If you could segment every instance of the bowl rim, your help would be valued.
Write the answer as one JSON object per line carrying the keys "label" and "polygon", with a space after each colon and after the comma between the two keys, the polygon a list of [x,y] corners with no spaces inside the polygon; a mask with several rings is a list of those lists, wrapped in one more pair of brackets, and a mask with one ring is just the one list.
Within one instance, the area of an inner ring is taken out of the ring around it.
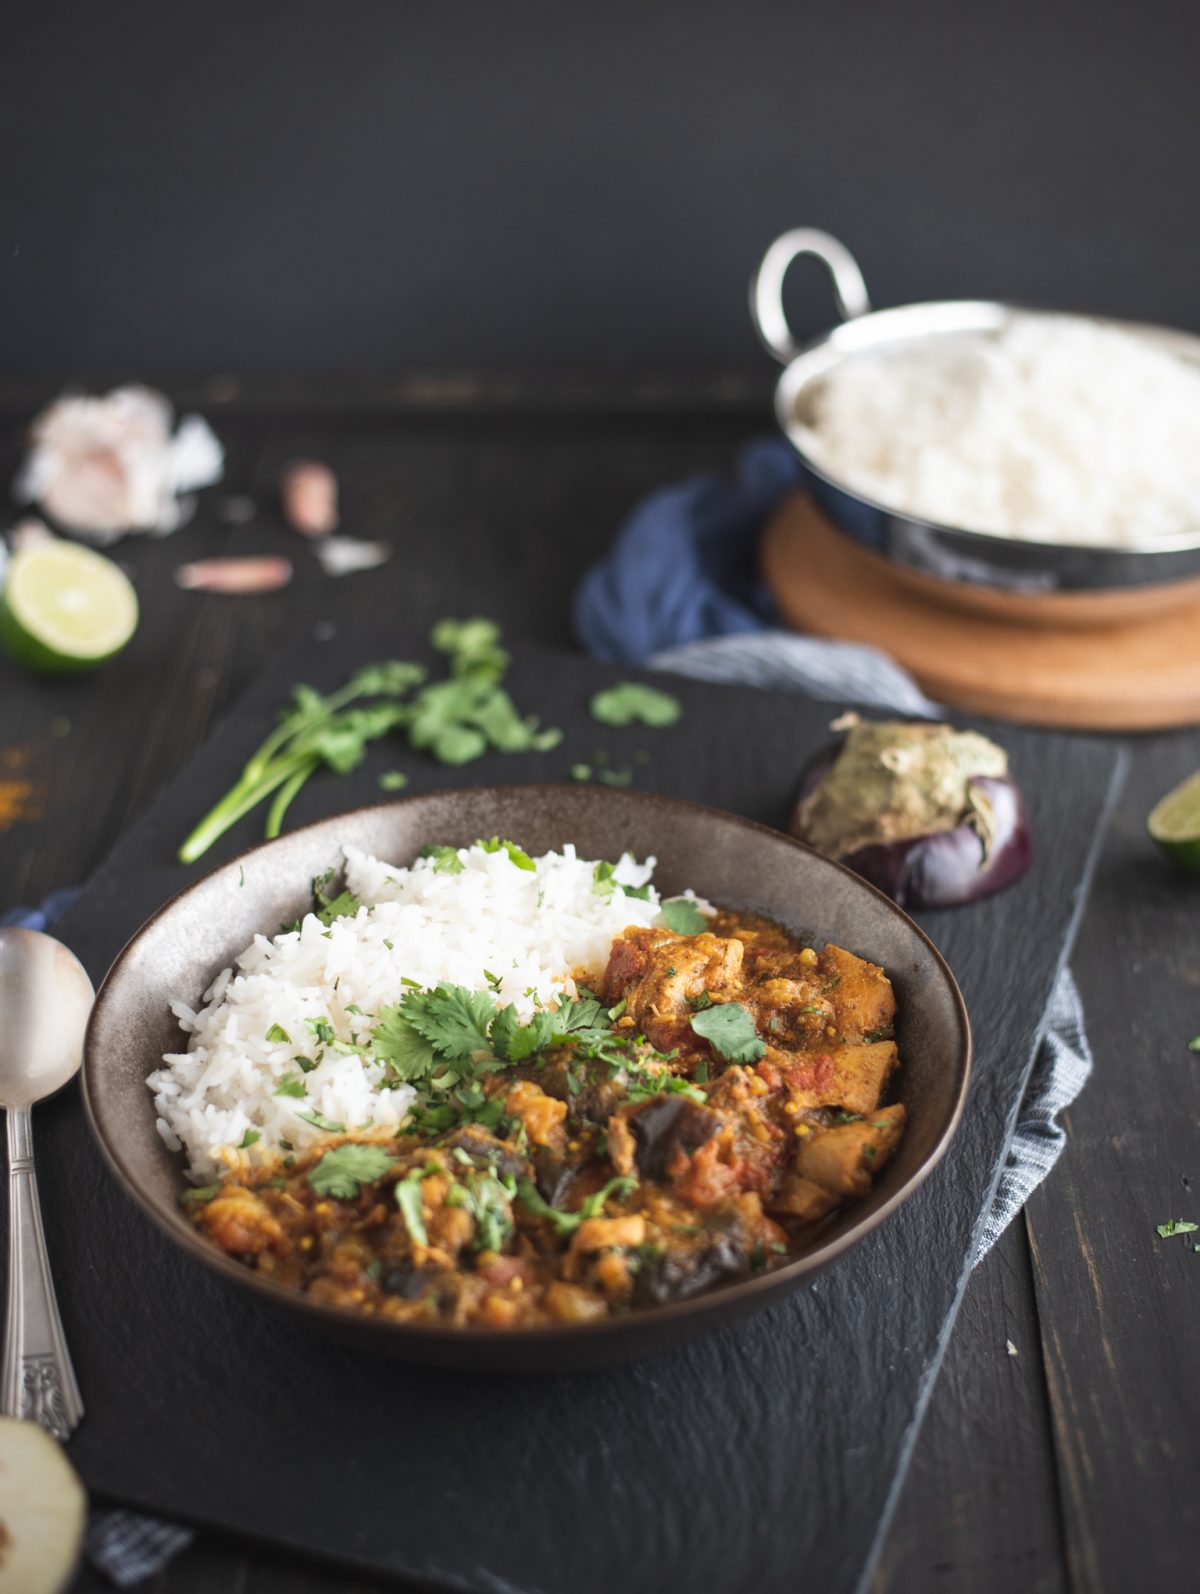
{"label": "bowl rim", "polygon": [[106,1009],[125,964],[145,935],[189,897],[220,874],[237,871],[246,861],[305,833],[367,814],[389,812],[469,793],[480,798],[500,796],[583,796],[583,788],[559,782],[443,788],[350,809],[301,825],[281,836],[245,849],[212,868],[171,896],[128,938],[101,981],[87,1027],[80,1081],[89,1129],[117,1183],[169,1240],[204,1266],[268,1304],[296,1310],[316,1324],[355,1325],[400,1347],[404,1340],[461,1347],[548,1346],[601,1338],[611,1344],[639,1335],[648,1325],[719,1316],[732,1305],[781,1292],[831,1263],[870,1234],[911,1197],[942,1160],[961,1121],[973,1071],[974,1044],[967,1006],[952,971],[928,934],[887,895],[836,860],[830,859],[786,832],[708,804],[649,792],[621,791],[606,794],[613,800],[667,813],[681,807],[794,848],[843,873],[898,918],[922,941],[950,995],[958,1032],[958,1082],[951,1111],[925,1158],[887,1199],[839,1232],[781,1267],[702,1292],[687,1299],[580,1323],[546,1324],[509,1329],[421,1324],[369,1317],[332,1304],[314,1301],[305,1293],[256,1274],[161,1208],[161,1204],[143,1190],[136,1168],[130,1168],[106,1136],[104,1092],[93,1081],[100,1074],[97,1052]]}
{"label": "bowl rim", "polygon": [[[774,407],[778,425],[808,471],[831,488],[876,513],[920,529],[966,541],[982,550],[1000,547],[1068,556],[1099,555],[1115,563],[1200,551],[1200,525],[1194,531],[1135,547],[1103,543],[1078,543],[984,531],[926,517],[873,497],[817,463],[803,439],[810,430],[797,418],[796,409],[801,397],[835,366],[857,355],[871,356],[902,342],[997,330],[1012,316],[1076,321],[1150,337],[1155,344],[1174,343],[1200,367],[1200,336],[1168,325],[1005,300],[963,299],[924,301],[875,309],[827,329],[800,346],[784,367],[776,383]],[[906,333],[892,331],[908,322],[946,318],[947,324]],[[838,357],[823,362],[815,358],[824,352]]]}

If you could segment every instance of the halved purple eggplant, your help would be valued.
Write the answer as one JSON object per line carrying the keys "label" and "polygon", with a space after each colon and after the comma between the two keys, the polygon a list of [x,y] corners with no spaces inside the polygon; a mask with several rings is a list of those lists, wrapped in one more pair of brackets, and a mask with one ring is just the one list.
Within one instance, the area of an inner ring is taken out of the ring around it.
{"label": "halved purple eggplant", "polygon": [[[970,903],[1006,887],[1027,871],[1034,854],[1030,822],[1003,750],[979,735],[928,722],[895,722],[854,725],[846,737],[817,754],[804,771],[788,830],[863,876],[905,908],[937,908]],[[920,828],[922,815],[928,815],[928,828]],[[972,774],[973,760],[984,768]]]}

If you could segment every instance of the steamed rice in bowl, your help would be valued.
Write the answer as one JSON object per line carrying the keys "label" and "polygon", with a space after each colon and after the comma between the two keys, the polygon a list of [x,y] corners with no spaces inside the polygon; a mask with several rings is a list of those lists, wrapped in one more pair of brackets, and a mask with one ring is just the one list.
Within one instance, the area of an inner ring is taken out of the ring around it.
{"label": "steamed rice in bowl", "polygon": [[1149,333],[1062,314],[1013,312],[999,330],[933,334],[849,355],[817,381],[797,419],[803,448],[818,470],[876,504],[932,523],[1022,541],[1129,549],[1163,549],[1200,542],[1200,367]]}

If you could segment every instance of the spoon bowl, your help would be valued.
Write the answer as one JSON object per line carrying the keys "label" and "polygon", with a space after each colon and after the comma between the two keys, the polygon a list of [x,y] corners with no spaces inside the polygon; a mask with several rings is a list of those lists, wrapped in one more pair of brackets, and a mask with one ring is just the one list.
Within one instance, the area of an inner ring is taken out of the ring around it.
{"label": "spoon bowl", "polygon": [[28,1108],[59,1090],[80,1070],[84,1036],[94,994],[88,974],[72,953],[54,938],[31,929],[0,929],[0,1108]]}

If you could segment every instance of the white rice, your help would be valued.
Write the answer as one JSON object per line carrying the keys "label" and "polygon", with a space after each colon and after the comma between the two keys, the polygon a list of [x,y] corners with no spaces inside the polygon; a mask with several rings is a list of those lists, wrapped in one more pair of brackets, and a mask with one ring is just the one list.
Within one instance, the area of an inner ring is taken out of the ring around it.
{"label": "white rice", "polygon": [[830,372],[815,393],[802,440],[817,465],[855,490],[889,507],[943,524],[1023,539],[1096,546],[1145,547],[1200,534],[1200,368],[1133,333],[1071,317],[1018,315],[998,334],[950,335],[851,358]]}
{"label": "white rice", "polygon": [[[344,849],[347,886],[363,904],[355,916],[336,919],[328,930],[310,913],[297,931],[259,937],[214,982],[197,1010],[182,998],[171,1005],[189,1039],[187,1052],[169,1054],[146,1082],[154,1093],[159,1132],[171,1150],[186,1150],[190,1177],[204,1185],[231,1167],[274,1158],[285,1141],[298,1152],[329,1137],[299,1115],[310,1112],[353,1131],[395,1132],[415,1098],[411,1086],[383,1089],[384,1069],[368,1056],[324,1049],[308,1022],[327,1018],[338,1041],[367,1046],[374,1016],[406,993],[405,979],[426,987],[445,981],[484,991],[496,977],[499,1003],[513,1003],[523,1018],[604,971],[613,938],[629,925],[650,926],[659,918],[660,898],[652,886],[646,901],[624,893],[650,881],[656,859],[620,858],[609,895],[594,889],[594,860],[580,860],[569,845],[536,859],[534,871],[519,868],[504,851],[489,853],[479,846],[459,850],[461,873],[438,871],[432,858],[397,868],[349,846]],[[302,1077],[307,1091],[303,1099],[275,1093],[286,1076]],[[296,1057],[321,1060],[303,1076]],[[262,1137],[247,1150],[240,1149],[249,1130]],[[290,1039],[268,1040],[275,1025]]]}

